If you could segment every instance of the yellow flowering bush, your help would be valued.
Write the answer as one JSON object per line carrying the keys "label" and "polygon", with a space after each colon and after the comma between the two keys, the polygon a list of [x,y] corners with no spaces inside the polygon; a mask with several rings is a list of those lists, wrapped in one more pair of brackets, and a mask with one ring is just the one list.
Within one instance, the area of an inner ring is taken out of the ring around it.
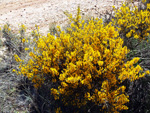
{"label": "yellow flowering bush", "polygon": [[3,27],[2,31],[3,35],[3,37],[5,37],[7,41],[11,40],[11,34],[12,36],[10,25],[9,24],[5,24]]}
{"label": "yellow flowering bush", "polygon": [[130,4],[126,2],[118,9],[116,9],[114,8],[115,13],[115,17],[112,21],[113,25],[117,28],[120,34],[120,36],[124,38],[125,44],[126,45],[131,49],[135,48],[138,44],[137,43],[134,47],[131,40],[131,38],[139,39],[139,41],[143,40],[147,39],[148,35],[149,37],[150,27],[150,13],[148,9],[144,10],[139,10],[137,6],[133,4]]}
{"label": "yellow flowering bush", "polygon": [[9,24],[5,24],[2,31],[3,36],[6,40],[5,39],[5,43],[8,48],[8,50],[12,52],[13,50],[13,54],[15,52],[19,55],[24,52],[25,42],[27,42],[27,40],[25,36],[26,28],[24,24],[22,24],[18,27],[20,27],[19,30],[19,35],[17,34],[13,31],[11,29]]}
{"label": "yellow flowering bush", "polygon": [[[73,21],[70,26],[67,30],[67,32],[63,31],[58,26],[58,30],[60,33],[56,38],[48,32],[47,36],[39,37],[36,42],[36,47],[33,51],[29,53],[30,59],[26,64],[16,55],[16,61],[20,62],[20,69],[17,73],[25,76],[29,78],[33,82],[35,87],[38,88],[43,84],[53,84],[50,88],[55,100],[60,100],[64,106],[70,106],[80,108],[87,113],[91,106],[90,106],[86,110],[86,106],[90,104],[96,106],[101,111],[112,113],[112,112],[117,113],[122,110],[127,110],[128,108],[125,104],[129,102],[128,96],[125,91],[126,87],[122,84],[126,79],[133,81],[142,77],[146,74],[141,72],[144,70],[138,65],[136,64],[140,59],[136,57],[129,61],[125,62],[126,55],[129,51],[126,46],[123,46],[123,39],[119,37],[119,33],[111,23],[107,25],[103,25],[102,19],[90,20],[87,24],[82,20],[80,14],[80,10],[78,7],[78,13],[76,19],[69,15],[69,18]],[[56,111],[60,111],[60,107]]]}

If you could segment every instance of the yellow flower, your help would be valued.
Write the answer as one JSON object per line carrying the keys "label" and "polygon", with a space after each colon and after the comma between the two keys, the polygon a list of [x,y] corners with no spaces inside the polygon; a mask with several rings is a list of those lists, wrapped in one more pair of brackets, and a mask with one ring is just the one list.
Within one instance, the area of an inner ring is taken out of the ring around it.
{"label": "yellow flower", "polygon": [[61,108],[60,107],[56,109],[55,112],[56,113],[62,113]]}
{"label": "yellow flower", "polygon": [[98,65],[101,66],[102,66],[104,62],[102,61],[98,61]]}
{"label": "yellow flower", "polygon": [[31,52],[28,54],[33,57],[35,55],[33,54],[35,53]]}
{"label": "yellow flower", "polygon": [[115,6],[111,6],[114,8],[115,10]]}
{"label": "yellow flower", "polygon": [[150,9],[150,3],[147,3],[147,9]]}
{"label": "yellow flower", "polygon": [[25,51],[28,51],[29,49],[30,48],[25,48]]}
{"label": "yellow flower", "polygon": [[139,38],[139,36],[138,35],[134,35],[134,38]]}
{"label": "yellow flower", "polygon": [[144,3],[148,0],[142,0],[143,4]]}
{"label": "yellow flower", "polygon": [[127,38],[130,38],[131,37],[131,33],[129,31],[126,35]]}
{"label": "yellow flower", "polygon": [[150,74],[150,71],[148,70],[147,69],[146,74]]}
{"label": "yellow flower", "polygon": [[19,62],[23,61],[19,58],[19,56],[15,54],[14,56],[16,61]]}
{"label": "yellow flower", "polygon": [[13,72],[17,72],[14,68],[12,71]]}
{"label": "yellow flower", "polygon": [[26,41],[24,37],[22,40],[22,43],[26,43],[24,42]]}

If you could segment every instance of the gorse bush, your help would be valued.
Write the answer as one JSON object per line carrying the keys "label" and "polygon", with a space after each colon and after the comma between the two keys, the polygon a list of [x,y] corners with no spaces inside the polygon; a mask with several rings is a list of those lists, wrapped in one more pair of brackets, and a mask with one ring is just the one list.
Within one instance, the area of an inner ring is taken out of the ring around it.
{"label": "gorse bush", "polygon": [[[150,27],[150,15],[149,8],[148,8],[145,10],[139,10],[137,6],[133,4],[125,3],[117,10],[114,6],[115,16],[115,17],[112,21],[113,25],[118,29],[120,36],[120,37],[124,38],[124,45],[125,45],[130,49],[132,50],[133,49],[139,44],[141,40],[147,40],[148,35],[149,37]],[[132,40],[133,38],[136,39],[138,39],[138,42],[135,44],[134,45]]]}
{"label": "gorse bush", "polygon": [[65,112],[64,107],[67,106],[74,108],[74,112],[88,112],[94,105],[97,109],[102,112],[115,113],[119,113],[119,111],[126,110],[129,108],[125,104],[129,102],[129,97],[126,92],[126,86],[122,85],[125,80],[135,81],[143,76],[150,71],[143,73],[143,69],[136,63],[140,60],[137,56],[131,60],[126,62],[126,56],[129,51],[126,46],[123,46],[124,40],[119,37],[119,33],[116,29],[111,23],[104,25],[102,19],[98,19],[90,20],[87,24],[82,20],[80,14],[80,8],[78,8],[78,12],[76,17],[74,18],[70,15],[69,17],[71,21],[70,26],[67,30],[67,32],[61,30],[60,26],[57,29],[59,33],[55,37],[49,33],[45,36],[41,36],[37,38],[35,47],[32,52],[28,53],[31,59],[26,63],[22,60],[15,54],[16,61],[20,62],[20,69],[17,73],[23,75],[27,77],[33,82],[35,87],[38,88],[43,84],[50,84],[51,93],[56,101],[62,102],[63,106],[62,108],[61,104],[55,112],[60,112],[61,110]]}
{"label": "gorse bush", "polygon": [[18,53],[16,54],[20,56],[23,52],[24,54],[25,43],[24,45],[25,39],[25,37],[27,41],[27,37],[25,36],[26,28],[24,24],[23,26],[23,24],[18,27],[20,27],[19,30],[19,34],[14,33],[11,29],[9,24],[5,24],[7,25],[4,25],[3,30],[2,29],[3,37],[6,39],[5,42],[6,47],[7,45],[8,51],[15,53]]}

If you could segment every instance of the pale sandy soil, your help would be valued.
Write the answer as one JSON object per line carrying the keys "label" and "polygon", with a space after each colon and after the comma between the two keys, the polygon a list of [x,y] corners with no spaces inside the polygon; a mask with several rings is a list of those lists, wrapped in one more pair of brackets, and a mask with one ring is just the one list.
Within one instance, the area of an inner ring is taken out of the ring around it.
{"label": "pale sandy soil", "polygon": [[17,26],[22,23],[26,25],[28,28],[28,30],[30,30],[34,28],[35,24],[36,24],[39,26],[42,33],[46,33],[48,30],[50,22],[51,23],[55,23],[62,26],[67,20],[67,18],[65,14],[63,12],[67,10],[71,13],[74,14],[76,14],[76,10],[78,5],[80,5],[82,14],[87,15],[98,16],[105,13],[105,11],[109,11],[111,10],[113,5],[117,6],[116,7],[120,6],[123,0],[0,0],[0,24],[1,26],[7,22],[8,23],[12,25],[15,29],[19,27]]}

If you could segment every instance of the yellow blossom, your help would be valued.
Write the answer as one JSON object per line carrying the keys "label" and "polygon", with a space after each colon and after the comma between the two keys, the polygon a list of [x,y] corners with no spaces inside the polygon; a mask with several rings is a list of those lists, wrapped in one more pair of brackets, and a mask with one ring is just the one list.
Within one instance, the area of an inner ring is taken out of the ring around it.
{"label": "yellow blossom", "polygon": [[30,48],[25,48],[25,51],[28,51],[29,49]]}
{"label": "yellow blossom", "polygon": [[24,44],[26,40],[23,38],[22,41]]}

